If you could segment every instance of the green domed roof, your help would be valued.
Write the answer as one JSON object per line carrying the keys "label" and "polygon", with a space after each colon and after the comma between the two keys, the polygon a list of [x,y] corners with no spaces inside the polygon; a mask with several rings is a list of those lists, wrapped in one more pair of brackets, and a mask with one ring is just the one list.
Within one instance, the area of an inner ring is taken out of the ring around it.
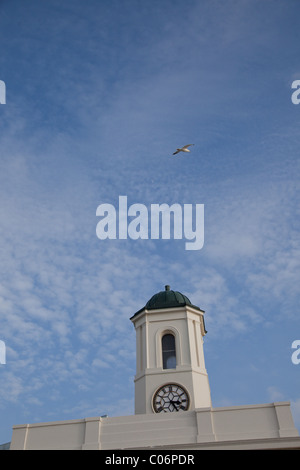
{"label": "green domed roof", "polygon": [[168,308],[173,307],[177,307],[181,306],[188,305],[192,306],[190,300],[184,295],[177,291],[170,290],[170,286],[165,286],[165,290],[158,293],[152,296],[150,300],[146,303],[145,308],[149,310],[154,309]]}
{"label": "green domed roof", "polygon": [[165,285],[165,290],[158,293],[152,296],[145,306],[134,315],[136,315],[145,309],[150,310],[168,308],[180,307],[188,305],[200,311],[200,308],[192,304],[188,297],[177,291],[171,290],[169,285]]}

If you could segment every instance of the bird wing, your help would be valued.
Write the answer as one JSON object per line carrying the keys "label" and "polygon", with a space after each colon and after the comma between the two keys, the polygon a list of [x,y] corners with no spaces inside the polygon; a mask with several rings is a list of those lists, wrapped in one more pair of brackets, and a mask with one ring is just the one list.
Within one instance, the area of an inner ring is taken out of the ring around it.
{"label": "bird wing", "polygon": [[177,151],[172,154],[174,155],[178,154],[181,150],[182,149],[177,149]]}
{"label": "bird wing", "polygon": [[193,144],[190,144],[186,145],[183,147],[182,148],[184,149],[188,147],[195,145]]}

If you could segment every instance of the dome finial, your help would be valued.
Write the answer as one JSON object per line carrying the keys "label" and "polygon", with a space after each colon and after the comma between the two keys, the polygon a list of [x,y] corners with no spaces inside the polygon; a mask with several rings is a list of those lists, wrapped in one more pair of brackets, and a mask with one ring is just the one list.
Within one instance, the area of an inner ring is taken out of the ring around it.
{"label": "dome finial", "polygon": [[165,291],[169,291],[170,289],[170,285],[165,285]]}

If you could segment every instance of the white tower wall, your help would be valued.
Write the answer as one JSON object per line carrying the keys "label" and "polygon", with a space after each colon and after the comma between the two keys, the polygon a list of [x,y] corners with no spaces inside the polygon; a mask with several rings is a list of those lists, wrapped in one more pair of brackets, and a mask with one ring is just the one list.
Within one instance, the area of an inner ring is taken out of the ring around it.
{"label": "white tower wall", "polygon": [[[156,309],[148,311],[146,308],[131,318],[136,330],[136,348],[137,364],[135,380],[135,413],[153,413],[152,402],[153,395],[159,386],[169,383],[175,383],[181,385],[187,390],[190,400],[189,409],[192,409],[211,406],[211,398],[208,377],[205,365],[203,346],[203,338],[205,331],[203,317],[204,312],[190,306],[186,305],[181,307]],[[162,336],[170,332],[175,337],[176,355],[176,369],[163,369],[162,350]]]}

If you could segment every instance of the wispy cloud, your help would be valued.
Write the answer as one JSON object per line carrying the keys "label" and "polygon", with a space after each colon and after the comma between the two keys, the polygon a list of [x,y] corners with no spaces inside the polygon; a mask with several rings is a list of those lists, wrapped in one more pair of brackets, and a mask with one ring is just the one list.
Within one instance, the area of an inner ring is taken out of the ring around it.
{"label": "wispy cloud", "polygon": [[[297,317],[299,270],[298,180],[299,118],[291,102],[287,82],[296,72],[297,48],[299,33],[294,14],[280,2],[262,6],[260,2],[186,2],[155,2],[150,5],[89,2],[83,9],[81,2],[53,2],[49,5],[30,3],[30,17],[19,2],[13,15],[4,14],[3,35],[7,34],[7,58],[2,55],[0,60],[7,88],[7,104],[1,109],[0,199],[1,260],[0,309],[0,337],[7,345],[7,364],[1,368],[1,407],[18,406],[20,420],[60,419],[101,413],[118,414],[133,412],[133,378],[135,371],[135,332],[128,318],[166,284],[187,294],[193,302],[205,310],[210,352],[221,341],[238,356],[242,354],[233,341],[265,329],[284,318],[293,335]],[[116,204],[119,195],[128,195],[128,203],[205,203],[205,245],[198,253],[187,253],[181,240],[112,240],[100,241],[96,236],[96,207],[105,202]],[[192,154],[180,158],[171,158],[174,146],[195,143]],[[270,367],[253,361],[251,367],[271,373]],[[107,383],[113,384],[113,400],[107,393]],[[234,395],[228,391],[225,401],[232,403]],[[21,16],[18,32],[13,24]],[[285,378],[290,381],[295,368]],[[264,11],[257,15],[255,7]]]}

